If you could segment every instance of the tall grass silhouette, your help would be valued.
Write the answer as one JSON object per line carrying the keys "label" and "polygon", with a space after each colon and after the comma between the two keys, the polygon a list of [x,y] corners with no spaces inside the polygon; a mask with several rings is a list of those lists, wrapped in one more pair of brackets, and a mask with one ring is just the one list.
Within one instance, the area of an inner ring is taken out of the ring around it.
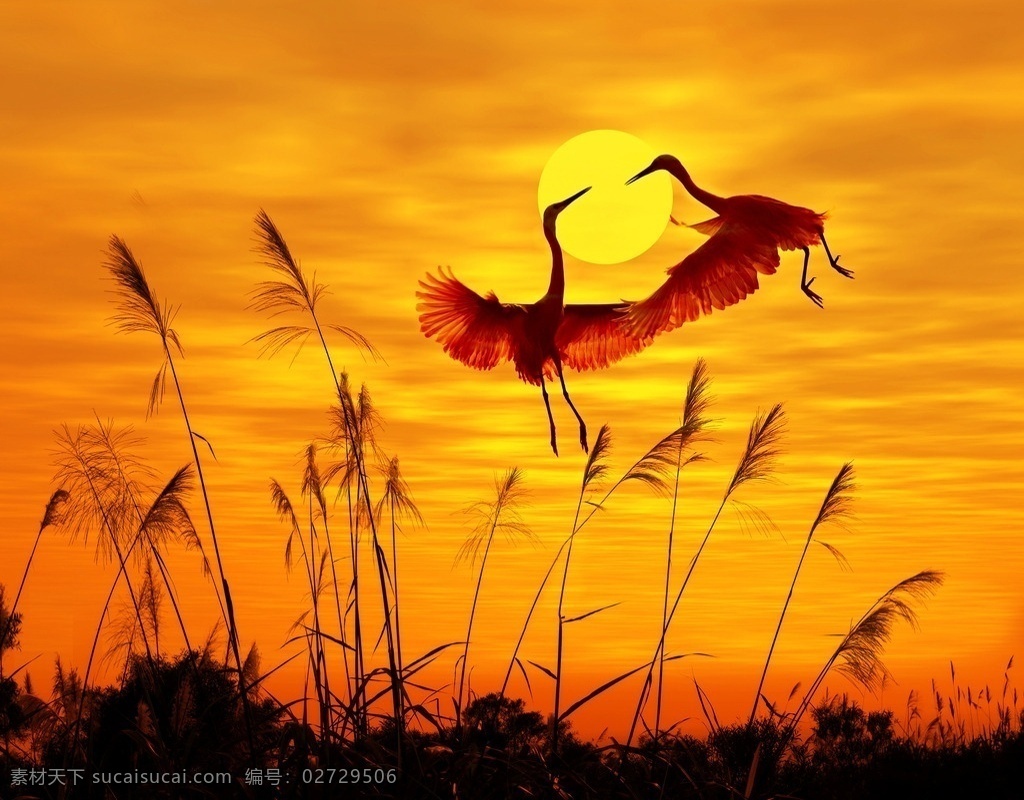
{"label": "tall grass silhouette", "polygon": [[[661,630],[666,632],[669,622],[669,607],[675,527],[679,496],[680,479],[684,466],[703,459],[703,455],[695,452],[687,453],[687,449],[701,437],[710,423],[704,418],[711,401],[708,395],[710,380],[705,362],[700,358],[696,363],[687,388],[682,417],[684,427],[689,427],[693,433],[686,438],[680,437],[677,448],[675,471],[672,493],[672,507],[668,532]],[[665,657],[665,648],[660,646],[656,657],[658,662],[658,687],[654,731],[655,738],[661,728],[661,716],[663,701]]]}
{"label": "tall grass silhouette", "polygon": [[[774,478],[786,424],[781,404],[757,413],[714,513],[680,571],[680,522],[692,497],[686,487],[712,444],[710,373],[701,358],[689,374],[678,424],[618,472],[611,427],[602,425],[571,497],[572,525],[562,531],[517,631],[486,632],[478,612],[501,540],[543,542],[526,514],[527,480],[515,467],[498,475],[492,496],[468,507],[475,525],[454,558],[474,571],[464,638],[432,643],[420,654],[407,652],[410,566],[400,542],[406,528],[426,526],[394,454],[384,450],[383,418],[368,388],[336,369],[330,339],[373,359],[381,356],[367,339],[350,327],[323,322],[321,304],[327,287],[304,273],[269,214],[256,216],[257,249],[272,278],[256,285],[251,306],[262,313],[294,317],[253,338],[264,356],[317,341],[329,372],[329,431],[303,446],[299,474],[270,480],[270,509],[282,521],[285,571],[301,579],[303,597],[280,664],[265,670],[255,641],[243,659],[224,557],[200,457],[205,438],[194,430],[177,369],[182,350],[170,306],[157,302],[140,264],[122,240],[112,237],[105,266],[115,280],[118,330],[157,335],[163,359],[150,391],[147,416],[155,412],[169,383],[174,385],[193,458],[168,477],[156,474],[139,452],[143,441],[131,430],[100,421],[57,430],[55,487],[33,538],[13,601],[0,585],[0,764],[17,769],[53,765],[156,770],[228,768],[283,771],[293,782],[280,796],[300,796],[297,777],[328,769],[379,770],[383,781],[360,786],[361,797],[713,798],[849,797],[880,775],[866,796],[899,774],[889,760],[903,758],[920,780],[982,753],[991,773],[1001,777],[1024,742],[1024,718],[1007,664],[1002,691],[959,683],[951,663],[949,685],[935,683],[927,703],[911,694],[899,735],[892,712],[867,710],[829,690],[836,673],[876,696],[893,680],[882,658],[897,623],[916,627],[919,606],[942,584],[942,572],[923,570],[885,591],[846,631],[788,710],[765,693],[767,677],[812,543],[817,542],[843,563],[842,553],[817,537],[824,524],[842,523],[850,508],[854,473],[847,463],[832,482],[805,538],[763,663],[751,713],[743,725],[719,720],[708,693],[694,681],[695,701],[706,716],[710,733],[701,740],[666,722],[674,662],[703,652],[671,653],[667,644],[688,587],[728,505],[766,526],[768,519],[738,496],[745,486]],[[647,522],[664,542],[650,655],[569,697],[579,662],[570,633],[600,623],[619,603],[600,596],[590,608],[572,609],[573,553],[595,514],[614,515],[620,488],[640,486],[665,500],[666,515]],[[3,666],[26,624],[20,603],[45,530],[96,546],[98,558],[115,568],[82,672],[58,658],[49,700],[36,691],[24,662],[7,675]],[[167,556],[178,549],[191,551],[214,586],[226,641],[218,645],[218,628],[204,638],[188,625]],[[571,729],[572,716],[618,687],[637,691],[627,737],[602,747],[582,740]],[[503,635],[512,653],[499,691],[489,693],[473,675],[483,638]],[[541,626],[553,645],[554,662],[545,664],[522,650],[550,584],[555,619]],[[532,694],[531,675],[552,682],[549,720],[508,694],[516,670]],[[303,696],[280,701],[265,689],[267,679],[293,659],[304,659]],[[116,684],[97,687],[97,657],[104,643]],[[201,497],[212,557],[187,509]],[[450,683],[434,687],[424,673],[432,665],[452,668]],[[231,796],[259,795],[236,780]],[[985,786],[985,773],[971,772],[971,786]]]}
{"label": "tall grass silhouette", "polygon": [[735,470],[704,536],[691,559],[688,568],[674,599],[672,606],[664,620],[650,668],[645,677],[627,737],[627,745],[632,744],[653,680],[653,668],[661,656],[670,626],[691,578],[723,511],[739,489],[748,483],[770,479],[775,469],[785,425],[785,420],[781,404],[777,404],[767,412],[756,416],[750,427],[746,445]]}
{"label": "tall grass silhouette", "polygon": [[[793,716],[791,727],[796,728],[828,674],[834,668],[869,690],[879,689],[890,676],[880,655],[891,636],[894,625],[901,619],[908,623],[913,629],[917,629],[917,613],[913,604],[923,600],[935,592],[945,579],[940,571],[926,570],[902,580],[879,597],[842,639],[811,684]],[[833,504],[833,514],[840,514],[842,510]],[[1008,674],[1005,686],[1009,686]]]}
{"label": "tall grass silhouette", "polygon": [[[366,734],[369,711],[376,697],[368,693],[369,682],[378,673],[367,671],[360,611],[360,587],[358,574],[360,529],[368,530],[372,557],[380,593],[383,622],[382,637],[385,643],[388,662],[387,673],[392,704],[392,718],[397,738],[396,752],[400,760],[409,692],[405,684],[406,672],[400,665],[398,634],[400,630],[397,586],[379,535],[380,516],[372,497],[369,473],[370,460],[376,455],[375,430],[377,421],[368,391],[364,385],[354,398],[346,376],[337,374],[324,331],[335,331],[363,353],[379,359],[379,353],[367,339],[350,327],[321,321],[317,306],[327,289],[314,278],[307,279],[279,230],[266,212],[261,210],[256,217],[257,250],[275,277],[259,284],[254,291],[252,305],[255,309],[275,316],[288,312],[297,313],[307,318],[307,324],[279,325],[254,337],[264,354],[274,355],[287,345],[296,344],[300,349],[314,334],[320,343],[338,401],[335,429],[331,444],[343,457],[326,475],[339,475],[349,509],[353,573],[351,588],[357,629],[354,643],[355,689],[349,704],[350,714],[355,716],[357,728]],[[432,719],[421,704],[410,704],[413,710]],[[342,632],[339,642],[343,648],[347,646]],[[424,663],[417,659],[416,668],[421,669]],[[394,536],[392,551],[397,554]]]}
{"label": "tall grass silhouette", "polygon": [[[590,453],[582,475],[580,490],[575,503],[576,508],[572,530],[560,545],[543,577],[527,613],[508,665],[501,689],[501,695],[507,691],[513,670],[518,667],[525,677],[525,668],[518,654],[544,590],[563,554],[569,550],[576,537],[599,511],[603,510],[617,490],[630,483],[639,483],[658,493],[668,494],[668,477],[677,464],[676,453],[704,431],[685,422],[656,443],[638,459],[615,481],[602,492],[601,487],[605,484],[610,468],[606,462],[612,446],[611,429],[606,425],[602,427]],[[559,597],[564,599],[564,586],[567,578],[568,562],[567,558]],[[704,367],[699,361],[693,373]]]}
{"label": "tall grass silhouette", "polygon": [[[320,616],[320,603],[326,587],[325,567],[330,551],[320,545],[316,522],[326,525],[326,504],[315,461],[315,447],[311,445],[307,448],[302,484],[302,495],[306,500],[306,525],[302,525],[291,501],[279,483],[272,478],[270,486],[272,501],[280,518],[290,525],[285,547],[285,566],[289,572],[293,567],[295,546],[297,542],[309,591],[312,620],[311,627],[305,623],[310,612],[302,613],[293,626],[293,630],[301,631],[299,637],[305,642],[308,654],[307,676],[311,673],[316,694],[322,739],[333,726],[326,640]],[[303,699],[303,723],[307,725],[309,718],[306,693]]]}
{"label": "tall grass silhouette", "polygon": [[385,511],[387,511],[391,530],[391,569],[395,614],[395,627],[396,657],[398,674],[405,676],[405,671],[401,633],[401,604],[399,591],[400,581],[397,536],[403,521],[422,526],[425,522],[412,496],[410,488],[401,474],[398,457],[392,457],[380,471],[384,479],[384,489],[375,509],[379,525]]}
{"label": "tall grass silhouette", "polygon": [[[142,267],[124,241],[115,235],[109,241],[107,266],[115,285],[115,300],[117,311],[112,320],[117,329],[124,333],[144,332],[156,335],[160,341],[163,360],[153,381],[148,408],[150,414],[156,412],[165,390],[168,372],[172,380],[190,445],[211,537],[218,579],[215,589],[227,629],[229,647],[240,679],[243,665],[233,604],[202,465],[197,445],[197,439],[209,445],[205,438],[193,429],[173,354],[183,355],[184,351],[178,333],[171,327],[176,311],[167,304],[158,301],[148,282]],[[243,702],[248,702],[244,686],[241,695]]]}
{"label": "tall grass silhouette", "polygon": [[[838,523],[849,516],[849,507],[854,486],[852,464],[848,463],[842,466],[828,490],[816,517],[810,527],[773,636],[755,694],[748,725],[752,725],[761,699],[763,687],[784,620],[790,604],[800,572],[814,536],[819,527],[830,522]],[[841,564],[846,562],[838,550],[824,542],[818,541],[839,559]]]}
{"label": "tall grass silhouette", "polygon": [[3,678],[3,653],[14,623],[17,618],[18,605],[34,560],[42,534],[46,529],[59,521],[62,508],[69,498],[68,492],[63,489],[56,489],[48,501],[14,597],[9,610],[5,609],[6,615],[3,619],[3,624],[0,628],[0,678]]}
{"label": "tall grass silhouette", "polygon": [[522,520],[520,509],[526,498],[523,474],[520,470],[513,468],[495,482],[495,499],[490,502],[478,502],[468,507],[465,512],[476,519],[476,524],[458,552],[457,561],[468,559],[473,567],[479,557],[480,564],[469,614],[463,652],[456,665],[459,671],[458,688],[455,704],[457,727],[461,727],[465,702],[465,695],[469,650],[472,639],[472,632],[484,574],[495,534],[500,533],[511,542],[531,538],[533,534]]}

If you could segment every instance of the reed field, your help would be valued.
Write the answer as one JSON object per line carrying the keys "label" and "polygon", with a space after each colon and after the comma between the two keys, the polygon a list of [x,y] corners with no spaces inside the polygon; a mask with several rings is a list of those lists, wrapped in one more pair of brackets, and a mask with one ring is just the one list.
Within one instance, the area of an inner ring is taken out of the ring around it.
{"label": "reed field", "polygon": [[[103,267],[113,290],[113,329],[149,343],[156,363],[147,412],[176,415],[191,458],[171,474],[157,474],[135,429],[102,418],[77,424],[54,420],[54,481],[36,531],[8,531],[25,542],[26,562],[0,570],[0,796],[41,798],[252,797],[541,798],[796,798],[1019,797],[1024,790],[1024,718],[1010,656],[999,686],[963,683],[954,664],[938,664],[930,692],[913,692],[896,706],[884,652],[898,626],[914,629],[945,576],[922,550],[920,570],[876,591],[877,600],[856,612],[825,661],[784,694],[769,693],[773,656],[787,635],[786,618],[801,606],[800,578],[820,552],[845,569],[849,562],[828,534],[850,524],[857,493],[855,465],[839,462],[799,540],[785,596],[763,598],[778,614],[765,638],[745,720],[719,719],[714,695],[694,679],[689,690],[696,726],[669,716],[667,674],[717,654],[675,650],[674,638],[692,619],[683,601],[705,553],[721,545],[715,531],[725,510],[740,512],[754,536],[779,536],[772,520],[750,497],[754,487],[785,493],[776,478],[789,431],[781,403],[757,412],[741,441],[716,434],[711,370],[698,358],[680,397],[680,418],[643,452],[614,451],[615,425],[602,425],[580,470],[577,494],[563,498],[573,522],[545,551],[547,571],[522,575],[533,599],[518,611],[521,626],[487,634],[505,650],[503,680],[474,676],[482,624],[480,601],[495,590],[487,570],[539,540],[531,524],[530,475],[513,465],[496,465],[492,492],[465,498],[465,541],[449,558],[472,577],[464,633],[422,648],[409,646],[409,610],[429,602],[407,587],[418,566],[402,556],[408,530],[431,537],[396,453],[385,450],[381,434],[388,415],[356,374],[338,368],[354,351],[376,360],[381,354],[361,332],[322,315],[323,284],[302,270],[275,222],[261,210],[254,233],[264,275],[248,299],[253,316],[272,320],[254,340],[264,355],[288,359],[298,346],[322,361],[322,383],[306,393],[310,406],[329,409],[322,436],[305,443],[294,473],[268,479],[264,512],[280,522],[280,580],[301,583],[304,600],[280,650],[280,631],[240,631],[232,565],[220,545],[218,500],[205,479],[219,444],[203,436],[183,379],[189,331],[175,328],[176,306],[161,299],[127,241],[110,238]],[[656,617],[631,621],[654,634],[627,669],[582,663],[569,633],[597,637],[619,598],[571,613],[565,601],[574,581],[574,552],[599,518],[615,519],[628,486],[659,496],[665,513],[644,523],[664,537],[662,561],[650,575],[661,597]],[[20,648],[19,637],[35,623],[21,601],[44,536],[64,538],[85,571],[93,568],[83,543],[115,570],[85,658],[44,663]],[[736,461],[697,540],[681,536],[677,523],[690,500],[685,482],[712,455]],[[573,728],[577,713],[613,695],[628,711],[625,729],[594,741]],[[209,630],[187,623],[175,572],[196,569],[218,622]],[[300,664],[305,677],[299,694],[282,697],[267,685],[280,669]],[[583,693],[566,675],[603,671],[605,677]],[[216,786],[185,779],[200,773],[230,776]],[[546,640],[550,661],[530,648]],[[835,693],[841,675],[851,693]],[[135,776],[114,786],[113,774]]]}

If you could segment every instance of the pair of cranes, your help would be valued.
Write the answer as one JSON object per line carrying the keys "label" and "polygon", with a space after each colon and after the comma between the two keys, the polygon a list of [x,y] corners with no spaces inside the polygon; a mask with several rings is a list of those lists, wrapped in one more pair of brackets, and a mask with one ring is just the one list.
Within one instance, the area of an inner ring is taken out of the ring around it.
{"label": "pair of cranes", "polygon": [[438,275],[428,274],[417,293],[420,326],[424,334],[437,340],[452,358],[482,371],[511,360],[521,381],[540,386],[549,422],[551,448],[558,455],[556,431],[545,381],[559,381],[564,399],[578,420],[582,449],[588,453],[586,424],[569,396],[564,379],[564,367],[579,371],[604,368],[649,346],[657,335],[739,302],[758,288],[758,274],[773,275],[780,263],[779,250],[802,250],[804,255],[801,289],[819,308],[824,304],[806,276],[811,246],[823,245],[831,267],[849,279],[854,276],[832,254],[824,238],[824,214],[759,195],[719,197],[697,186],[677,158],[663,154],[629,180],[627,185],[661,169],[668,172],[698,201],[718,215],[692,227],[710,238],[668,271],[668,279],[644,301],[602,304],[564,304],[564,259],[556,235],[556,219],[567,207],[588,192],[590,187],[545,209],[542,228],[552,251],[552,270],[547,292],[534,304],[502,304],[493,292],[481,296],[441,268]]}

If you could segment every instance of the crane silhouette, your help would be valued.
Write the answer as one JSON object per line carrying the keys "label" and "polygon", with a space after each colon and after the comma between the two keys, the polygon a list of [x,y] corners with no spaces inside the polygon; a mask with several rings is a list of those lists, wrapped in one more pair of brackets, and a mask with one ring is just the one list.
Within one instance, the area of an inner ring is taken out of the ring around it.
{"label": "crane silhouette", "polygon": [[717,217],[689,226],[711,238],[669,270],[669,278],[646,299],[630,304],[628,330],[634,336],[649,337],[678,327],[716,309],[721,310],[742,300],[758,288],[758,274],[773,275],[780,263],[779,250],[803,250],[804,258],[801,289],[818,307],[823,307],[823,298],[811,289],[814,279],[806,279],[811,246],[820,244],[824,247],[831,267],[846,277],[853,278],[853,272],[839,265],[839,256],[833,256],[824,238],[824,223],[826,215],[759,195],[744,195],[722,198],[698,187],[678,159],[670,155],[660,155],[646,168],[628,180],[627,185],[659,170],[667,171],[678,180],[692,197],[716,213]]}
{"label": "crane silhouette", "polygon": [[545,381],[559,380],[563,396],[579,422],[580,445],[589,453],[586,424],[569,396],[564,377],[564,367],[579,371],[603,368],[644,348],[653,339],[632,332],[626,327],[628,303],[564,305],[565,278],[562,251],[556,236],[556,221],[559,214],[588,191],[589,187],[566,199],[548,206],[543,214],[543,230],[552,252],[551,276],[547,292],[533,304],[509,304],[500,302],[493,291],[482,297],[455,278],[451,270],[439,269],[439,277],[429,273],[417,292],[420,327],[424,334],[437,340],[451,357],[475,369],[488,370],[511,359],[520,380],[540,387],[548,417],[552,450],[558,455],[556,431]]}

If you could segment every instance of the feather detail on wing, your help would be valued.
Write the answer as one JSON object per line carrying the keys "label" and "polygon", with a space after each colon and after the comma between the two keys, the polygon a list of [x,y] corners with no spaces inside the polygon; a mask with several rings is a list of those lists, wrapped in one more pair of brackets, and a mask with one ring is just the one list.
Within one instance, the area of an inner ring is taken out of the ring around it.
{"label": "feather detail on wing", "polygon": [[492,291],[484,298],[456,279],[450,269],[439,268],[439,277],[429,273],[419,284],[421,288],[416,294],[420,301],[417,305],[421,329],[426,336],[436,339],[451,357],[475,369],[486,370],[511,359],[513,340],[522,328],[526,313],[522,306],[501,303]]}
{"label": "feather detail on wing", "polygon": [[719,216],[697,223],[690,225],[682,224],[683,226],[697,231],[709,237],[717,233],[724,226],[724,220]]}
{"label": "feather detail on wing", "polygon": [[562,320],[555,337],[555,343],[564,365],[578,371],[604,368],[629,355],[635,354],[650,344],[653,337],[636,335],[627,328],[629,303],[623,302],[616,304],[572,304],[565,306]]}
{"label": "feather detail on wing", "polygon": [[783,250],[796,250],[820,244],[820,238],[827,215],[803,207],[791,205],[770,197],[755,195],[745,195],[730,198],[731,210],[735,220],[744,226],[762,241],[773,244]]}
{"label": "feather detail on wing", "polygon": [[[775,245],[741,228],[719,224],[714,235],[681,262],[668,270],[669,278],[649,297],[632,305],[628,315],[627,327],[631,335],[642,340],[676,328],[716,309],[720,310],[739,302],[759,288],[757,274],[774,274],[780,262],[778,250]],[[710,220],[699,225],[707,226],[716,221]]]}

